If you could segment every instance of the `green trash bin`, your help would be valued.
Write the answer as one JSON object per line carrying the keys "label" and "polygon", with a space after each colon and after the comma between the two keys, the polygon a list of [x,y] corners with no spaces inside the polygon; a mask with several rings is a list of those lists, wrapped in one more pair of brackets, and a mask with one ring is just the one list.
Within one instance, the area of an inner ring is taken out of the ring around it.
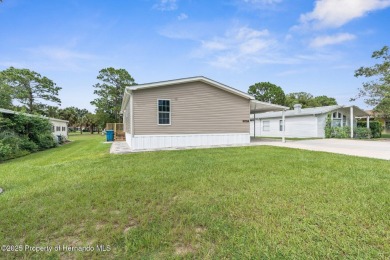
{"label": "green trash bin", "polygon": [[106,130],[106,140],[109,142],[114,141],[114,130]]}

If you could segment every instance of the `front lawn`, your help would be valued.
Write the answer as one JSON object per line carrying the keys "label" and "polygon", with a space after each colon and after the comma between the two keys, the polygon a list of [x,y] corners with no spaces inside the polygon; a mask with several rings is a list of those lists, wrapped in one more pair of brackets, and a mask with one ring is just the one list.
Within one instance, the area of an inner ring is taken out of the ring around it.
{"label": "front lawn", "polygon": [[[108,155],[109,144],[103,144],[104,137],[96,135],[71,136],[73,143],[0,164],[0,186],[5,191],[0,196],[0,239],[2,246],[0,258],[55,258],[59,256],[70,258],[130,259],[139,258],[198,258],[202,259],[235,258],[239,259],[254,258],[349,258],[384,259],[390,257],[390,161],[368,159],[334,154],[264,146],[153,152],[119,155]],[[53,246],[52,252],[36,253],[24,246]],[[94,247],[94,252],[65,252],[72,247]],[[19,245],[23,246],[22,252],[5,252]],[[99,251],[96,245],[104,245],[105,252]],[[53,252],[56,245],[61,245],[59,252]]]}

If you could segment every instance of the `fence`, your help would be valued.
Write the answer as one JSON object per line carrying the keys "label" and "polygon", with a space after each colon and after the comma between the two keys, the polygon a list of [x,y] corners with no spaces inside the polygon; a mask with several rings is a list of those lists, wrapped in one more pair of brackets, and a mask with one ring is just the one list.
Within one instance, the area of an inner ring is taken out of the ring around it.
{"label": "fence", "polygon": [[123,123],[107,123],[106,126],[106,130],[114,130],[114,140],[117,141],[124,141],[125,139],[125,135]]}

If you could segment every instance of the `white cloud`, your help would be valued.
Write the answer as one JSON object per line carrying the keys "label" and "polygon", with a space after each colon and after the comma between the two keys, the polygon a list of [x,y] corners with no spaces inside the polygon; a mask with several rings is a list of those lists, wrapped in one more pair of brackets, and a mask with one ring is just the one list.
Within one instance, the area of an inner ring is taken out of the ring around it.
{"label": "white cloud", "polygon": [[283,0],[243,0],[243,2],[253,4],[274,4],[279,3]]}
{"label": "white cloud", "polygon": [[319,36],[313,39],[310,43],[310,47],[316,48],[321,47],[323,47],[329,45],[333,45],[342,43],[348,41],[354,40],[356,37],[355,35],[347,33],[338,33],[340,34],[331,35]]}
{"label": "white cloud", "polygon": [[177,4],[177,0],[160,0],[152,7],[161,11],[172,11],[177,9],[178,8]]}
{"label": "white cloud", "polygon": [[266,56],[269,48],[274,45],[276,41],[272,39],[268,31],[269,30],[256,30],[245,26],[234,28],[226,32],[223,37],[216,37],[212,39],[201,41],[201,46],[193,53],[196,58],[206,58],[209,64],[218,67],[229,68],[233,68],[242,63],[249,62],[262,63],[263,61],[262,56]]}
{"label": "white cloud", "polygon": [[322,28],[336,28],[341,26],[353,20],[363,16],[370,12],[386,8],[390,6],[390,0],[317,0],[313,11],[300,16],[301,25],[313,27],[317,29]]}
{"label": "white cloud", "polygon": [[33,49],[31,48],[25,50],[29,51],[32,54],[41,56],[45,57],[49,59],[60,61],[79,60],[90,60],[95,58],[95,56],[90,54],[74,51],[66,48],[58,47],[53,47],[44,46]]}
{"label": "white cloud", "polygon": [[28,63],[37,67],[45,69],[66,71],[67,70],[82,70],[91,65],[96,64],[97,60],[98,61],[102,59],[98,56],[87,53],[76,51],[70,48],[54,46],[41,46],[34,48],[27,48],[23,49],[26,53],[23,60],[28,60]]}
{"label": "white cloud", "polygon": [[183,20],[188,19],[188,15],[184,13],[182,13],[176,18],[179,20]]}

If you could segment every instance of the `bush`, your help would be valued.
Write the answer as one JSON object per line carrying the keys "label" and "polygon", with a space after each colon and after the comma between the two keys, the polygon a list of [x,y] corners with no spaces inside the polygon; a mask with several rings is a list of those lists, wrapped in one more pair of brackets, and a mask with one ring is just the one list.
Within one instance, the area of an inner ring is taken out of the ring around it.
{"label": "bush", "polygon": [[[382,122],[376,121],[370,121],[370,126],[371,134],[372,138],[380,138],[382,133],[383,127],[381,123]],[[367,127],[367,122],[365,121],[359,121],[357,125],[359,127]]]}
{"label": "bush", "polygon": [[366,127],[357,127],[355,131],[355,138],[362,139],[369,139],[373,136],[372,135],[371,129],[369,129]]}
{"label": "bush", "polygon": [[52,124],[48,119],[36,116],[29,116],[21,114],[6,114],[3,116],[0,115],[0,161],[2,161],[18,157],[34,152],[54,147],[57,145],[52,134]]}
{"label": "bush", "polygon": [[43,150],[55,147],[57,144],[55,141],[54,137],[51,133],[49,134],[45,134],[37,135],[39,149],[42,150]]}
{"label": "bush", "polygon": [[332,133],[331,118],[330,114],[328,114],[326,119],[325,130],[325,138],[331,138]]}
{"label": "bush", "polygon": [[31,152],[35,152],[38,151],[39,147],[37,144],[25,137],[21,139],[20,147],[23,151],[24,150]]}
{"label": "bush", "polygon": [[0,161],[4,161],[10,159],[19,157],[24,155],[29,154],[29,152],[25,150],[21,149],[22,142],[22,138],[21,138],[13,132],[11,131],[5,131],[0,133]]}
{"label": "bush", "polygon": [[333,127],[331,128],[331,132],[330,137],[333,138],[346,138],[350,137],[350,127],[346,126],[342,127]]}

